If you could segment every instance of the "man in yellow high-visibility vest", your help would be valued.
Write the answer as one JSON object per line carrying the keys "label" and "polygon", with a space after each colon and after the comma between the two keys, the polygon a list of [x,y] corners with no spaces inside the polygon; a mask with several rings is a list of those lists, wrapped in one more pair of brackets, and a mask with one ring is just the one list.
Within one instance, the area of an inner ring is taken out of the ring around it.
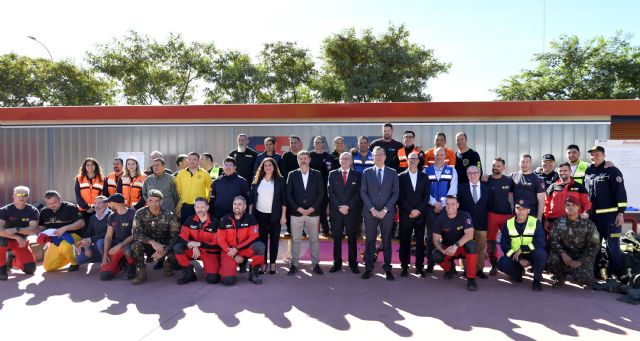
{"label": "man in yellow high-visibility vest", "polygon": [[540,221],[536,217],[529,216],[531,205],[526,200],[522,199],[515,203],[515,208],[516,216],[508,220],[502,229],[502,234],[500,242],[504,255],[498,262],[498,269],[509,276],[514,282],[521,282],[524,271],[528,266],[533,266],[534,277],[532,289],[535,291],[542,291],[541,283],[542,275],[547,259],[547,254],[545,250],[546,242],[545,234]]}

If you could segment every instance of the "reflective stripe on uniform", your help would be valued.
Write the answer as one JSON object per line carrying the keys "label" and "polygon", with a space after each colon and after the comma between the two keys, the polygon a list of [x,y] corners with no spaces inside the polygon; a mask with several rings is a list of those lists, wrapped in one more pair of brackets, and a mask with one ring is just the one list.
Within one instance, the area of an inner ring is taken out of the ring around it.
{"label": "reflective stripe on uniform", "polygon": [[596,209],[595,213],[597,214],[608,213],[617,212],[618,210],[617,206],[612,208],[600,209]]}

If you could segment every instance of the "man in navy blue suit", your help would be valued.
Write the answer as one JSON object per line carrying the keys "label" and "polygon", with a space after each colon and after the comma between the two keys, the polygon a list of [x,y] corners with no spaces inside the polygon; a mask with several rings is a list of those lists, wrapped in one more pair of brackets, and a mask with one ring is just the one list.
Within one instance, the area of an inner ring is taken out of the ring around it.
{"label": "man in navy blue suit", "polygon": [[362,214],[364,218],[366,242],[365,255],[366,272],[361,277],[368,280],[372,275],[374,265],[374,254],[376,247],[376,239],[378,226],[380,227],[384,256],[384,262],[383,269],[385,272],[387,280],[394,280],[394,276],[391,271],[391,245],[393,222],[395,215],[395,205],[399,196],[399,184],[397,172],[392,168],[385,166],[385,160],[386,156],[385,151],[382,147],[376,147],[373,149],[374,161],[374,166],[363,171],[360,194],[363,202]]}

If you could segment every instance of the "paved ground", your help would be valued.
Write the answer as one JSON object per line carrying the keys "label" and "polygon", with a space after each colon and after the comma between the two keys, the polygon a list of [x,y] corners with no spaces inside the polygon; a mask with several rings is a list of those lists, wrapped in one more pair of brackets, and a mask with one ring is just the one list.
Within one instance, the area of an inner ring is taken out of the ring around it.
{"label": "paved ground", "polygon": [[[577,338],[607,340],[640,338],[640,307],[617,302],[615,294],[583,290],[569,285],[557,290],[545,285],[543,293],[532,292],[530,279],[520,284],[511,284],[503,276],[479,281],[479,292],[467,292],[464,279],[443,280],[441,270],[423,280],[414,275],[391,282],[379,275],[365,281],[346,271],[322,276],[312,275],[309,266],[302,264],[303,271],[296,276],[286,276],[287,264],[279,262],[277,275],[264,275],[264,285],[252,285],[244,274],[234,288],[207,284],[202,279],[185,286],[175,286],[175,278],[164,278],[161,271],[150,271],[149,282],[137,287],[124,280],[100,281],[96,273],[97,267],[83,267],[79,273],[56,272],[43,274],[41,266],[34,276],[26,276],[13,270],[8,281],[0,282],[0,322],[6,335],[29,335],[29,339],[57,335],[55,339],[68,332],[68,339],[117,340],[173,340],[223,338],[246,339],[252,337],[264,338],[361,339],[377,340],[395,338],[427,340],[435,337],[487,339],[550,340]],[[323,267],[328,270],[330,263],[323,263]]]}

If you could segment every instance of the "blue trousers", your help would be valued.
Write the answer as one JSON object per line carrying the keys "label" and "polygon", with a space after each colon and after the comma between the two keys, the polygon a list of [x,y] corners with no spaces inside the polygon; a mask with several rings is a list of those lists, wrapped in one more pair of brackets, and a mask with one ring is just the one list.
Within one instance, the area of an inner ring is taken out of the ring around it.
{"label": "blue trousers", "polygon": [[88,263],[92,263],[101,262],[103,254],[104,246],[104,239],[99,239],[96,243],[92,243],[89,247],[92,252],[92,256],[88,257],[82,252],[76,256],[76,260],[79,266],[80,265]]}
{"label": "blue trousers", "polygon": [[[600,241],[605,240],[607,247],[607,252],[609,259],[609,265],[610,273],[614,274],[618,276],[622,275],[624,264],[624,257],[620,247],[620,241],[621,227],[615,225],[615,220],[617,215],[616,211],[611,213],[599,214],[594,214],[590,215],[591,220],[594,222],[600,235]],[[600,250],[596,256],[595,267],[597,267],[602,256]],[[597,273],[598,269],[597,268],[593,270]]]}
{"label": "blue trousers", "polygon": [[[534,280],[542,280],[542,273],[545,267],[547,259],[547,252],[543,249],[536,249],[532,252],[524,255],[522,257],[528,260],[532,264],[534,272]],[[504,256],[498,260],[498,269],[502,272],[506,274],[512,279],[519,279],[522,277],[523,267],[517,262],[510,257]]]}

